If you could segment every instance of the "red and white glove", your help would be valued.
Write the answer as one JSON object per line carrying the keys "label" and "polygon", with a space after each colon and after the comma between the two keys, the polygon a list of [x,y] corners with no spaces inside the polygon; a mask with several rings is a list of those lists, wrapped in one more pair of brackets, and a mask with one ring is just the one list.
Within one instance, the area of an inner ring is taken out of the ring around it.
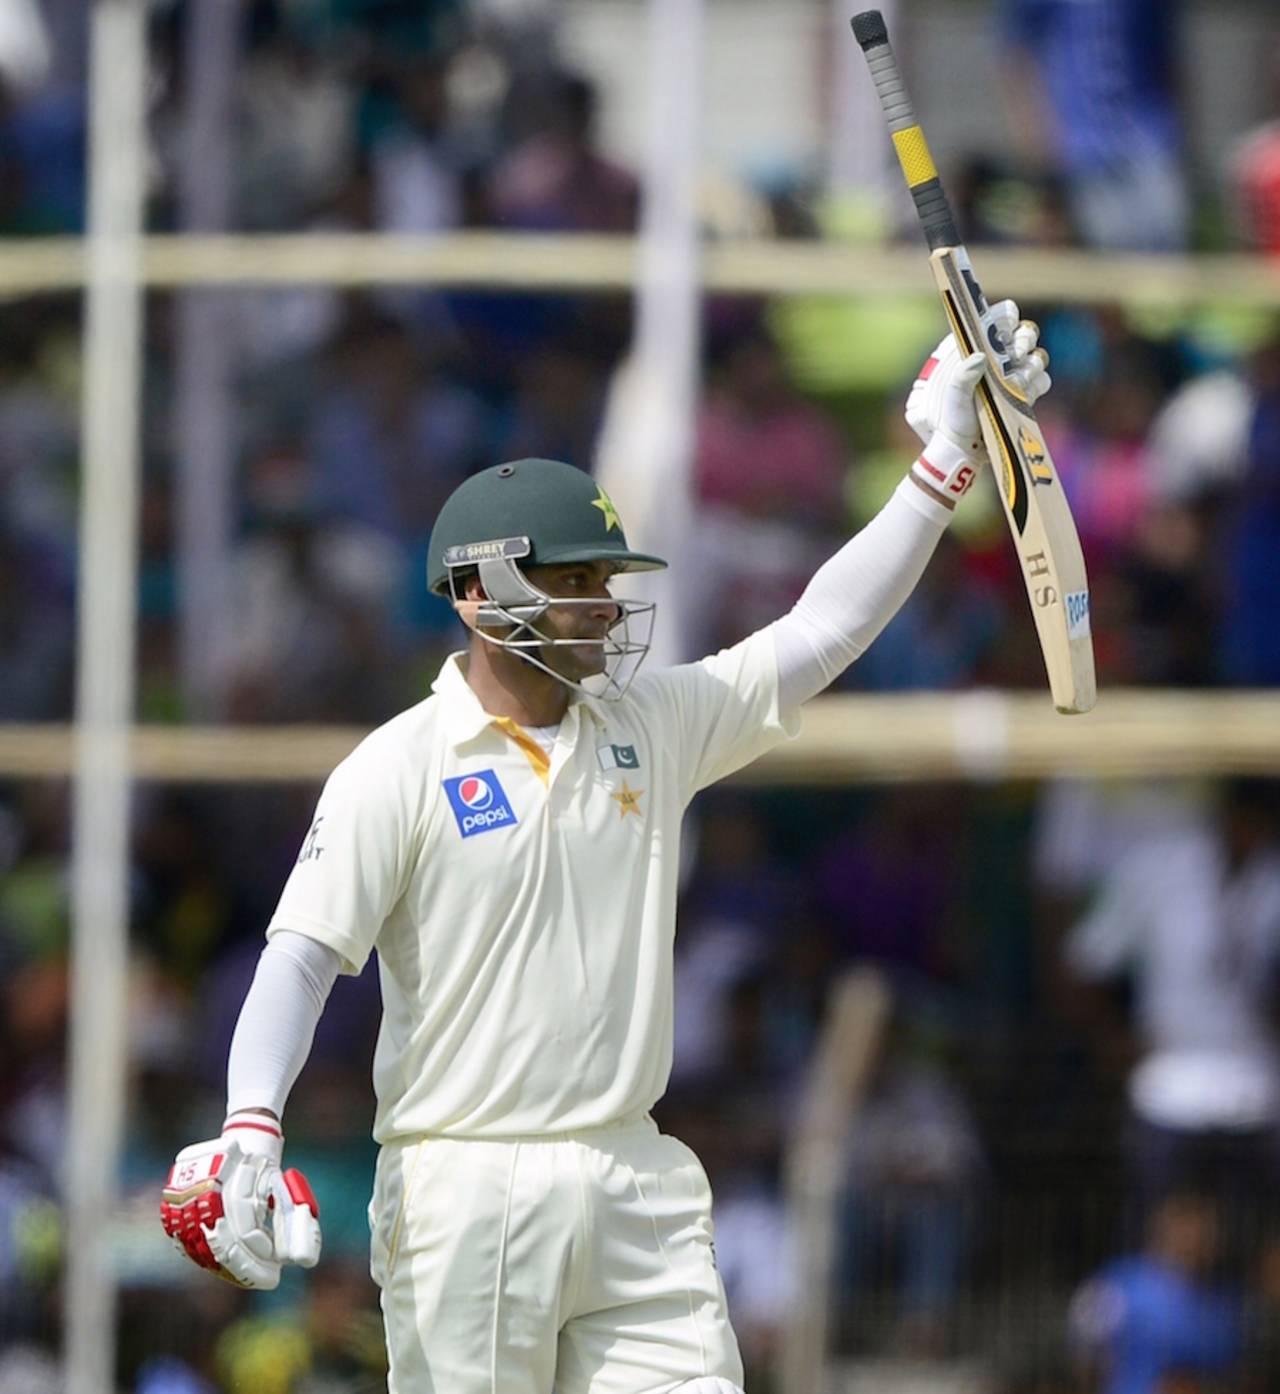
{"label": "red and white glove", "polygon": [[[963,359],[953,335],[946,335],[923,365],[907,399],[905,419],[926,446],[912,468],[912,474],[929,488],[954,500],[964,495],[987,456],[981,435],[973,393],[987,363],[981,352]],[[990,314],[1008,350],[1009,364],[1004,377],[1033,404],[1051,387],[1047,351],[1038,347],[1039,328],[1034,321],[1021,319],[1015,301],[1005,300],[992,307]]]}
{"label": "red and white glove", "polygon": [[987,453],[981,437],[974,392],[986,366],[986,356],[979,352],[962,359],[953,337],[948,335],[924,364],[908,398],[907,421],[925,441],[925,447],[911,467],[911,475],[929,490],[955,502],[968,491]]}
{"label": "red and white glove", "polygon": [[279,1123],[268,1115],[241,1111],[227,1117],[221,1137],[189,1146],[178,1153],[161,1196],[161,1220],[176,1247],[194,1262],[240,1287],[274,1290],[285,1262],[312,1268],[318,1260],[321,1246],[318,1204],[307,1180],[297,1169],[281,1170],[283,1135]]}

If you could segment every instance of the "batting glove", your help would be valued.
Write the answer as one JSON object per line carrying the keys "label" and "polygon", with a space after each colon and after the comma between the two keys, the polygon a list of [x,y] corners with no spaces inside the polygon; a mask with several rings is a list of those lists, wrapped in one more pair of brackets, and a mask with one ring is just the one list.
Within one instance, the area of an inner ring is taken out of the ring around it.
{"label": "batting glove", "polygon": [[1007,349],[1008,363],[1004,371],[1004,378],[1024,394],[1032,406],[1051,388],[1052,380],[1048,372],[1049,352],[1039,345],[1040,326],[1033,320],[1021,318],[1016,302],[1007,298],[991,308],[991,316]]}
{"label": "batting glove", "polygon": [[163,1226],[179,1250],[197,1264],[242,1288],[276,1289],[283,1263],[314,1267],[321,1251],[318,1205],[307,1179],[297,1169],[280,1170],[284,1138],[278,1122],[265,1114],[237,1112],[226,1119],[221,1137],[192,1145],[179,1152],[164,1187],[160,1209]]}
{"label": "batting glove", "polygon": [[[953,501],[966,494],[985,455],[973,392],[986,367],[986,357],[979,352],[962,359],[950,335],[923,366],[912,392],[918,403],[928,398],[932,420],[920,423],[929,428],[924,449],[912,465],[910,474],[929,489]],[[911,421],[911,404],[909,398],[907,419]],[[912,420],[913,429],[922,434],[920,427]]]}
{"label": "batting glove", "polygon": [[[913,385],[906,404],[905,420],[926,445],[911,472],[931,489],[954,499],[963,496],[972,482],[978,465],[986,460],[973,393],[987,363],[981,352],[963,358],[953,335],[948,334],[928,357]],[[1004,378],[1033,405],[1051,387],[1047,352],[1038,346],[1039,329],[1034,321],[1021,319],[1015,301],[1005,300],[991,308],[991,316],[1009,353]]]}

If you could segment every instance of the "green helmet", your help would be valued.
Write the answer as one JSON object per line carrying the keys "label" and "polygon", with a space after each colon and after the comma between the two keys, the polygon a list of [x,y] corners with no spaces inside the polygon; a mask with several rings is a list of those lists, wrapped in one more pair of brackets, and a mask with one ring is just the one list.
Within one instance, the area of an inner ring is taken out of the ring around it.
{"label": "green helmet", "polygon": [[[556,638],[539,626],[550,606],[598,605],[597,598],[553,598],[527,577],[527,567],[576,562],[610,561],[621,571],[656,570],[668,565],[661,558],[630,550],[615,508],[607,493],[584,472],[568,464],[546,459],[525,459],[492,467],[468,479],[448,497],[436,521],[428,548],[429,589],[450,599],[466,624],[484,641],[512,652],[572,688],[601,697],[622,697],[651,643],[654,603],[613,597],[616,617],[604,637]],[[580,650],[587,643],[600,648],[601,671],[579,682],[548,663],[547,653],[564,644]],[[463,601],[467,576],[478,575],[484,598]]]}
{"label": "green helmet", "polygon": [[524,566],[599,560],[616,562],[622,571],[658,570],[668,565],[662,558],[630,550],[618,514],[604,489],[582,470],[563,462],[532,458],[494,466],[469,478],[448,497],[438,516],[429,543],[427,574],[429,589],[438,594],[451,595],[450,574],[468,570],[489,559],[518,560]]}

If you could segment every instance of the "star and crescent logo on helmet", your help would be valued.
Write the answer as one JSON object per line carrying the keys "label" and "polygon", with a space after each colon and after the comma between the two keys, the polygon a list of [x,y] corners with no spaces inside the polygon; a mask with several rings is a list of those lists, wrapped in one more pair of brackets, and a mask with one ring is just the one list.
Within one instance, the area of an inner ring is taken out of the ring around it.
{"label": "star and crescent logo on helmet", "polygon": [[600,510],[603,516],[606,526],[606,531],[612,531],[615,527],[621,532],[621,520],[613,503],[606,491],[601,486],[597,484],[597,498],[591,502],[591,506]]}

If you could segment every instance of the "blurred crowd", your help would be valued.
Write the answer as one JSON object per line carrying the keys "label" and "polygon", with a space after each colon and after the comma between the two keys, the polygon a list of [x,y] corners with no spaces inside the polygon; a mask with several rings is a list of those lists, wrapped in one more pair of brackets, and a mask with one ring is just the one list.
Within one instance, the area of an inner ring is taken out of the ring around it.
{"label": "blurred crowd", "polygon": [[[767,1389],[800,1271],[783,1201],[784,1162],[832,984],[870,964],[889,986],[894,1008],[841,1162],[836,1340],[848,1356],[981,1357],[1018,1394],[1274,1388],[1280,1292],[1280,1076],[1273,1025],[1280,944],[1280,794],[1264,782],[1191,786],[1053,784],[709,793],[694,810],[678,946],[676,1071],[659,1120],[702,1155],[717,1193],[717,1250],[756,1392]],[[212,667],[215,698],[197,703],[180,669],[176,370],[181,308],[163,295],[148,300],[138,662],[141,719],[373,725],[419,698],[459,632],[422,583],[427,535],[440,501],[470,472],[504,458],[544,454],[589,467],[632,319],[627,298],[421,288],[360,292],[313,288],[221,296],[236,351],[231,391],[236,479],[228,633]],[[311,1176],[324,1209],[326,1257],[317,1271],[253,1300],[187,1269],[163,1244],[155,1193],[174,1150],[218,1123],[227,1046],[271,910],[310,820],[314,787],[141,785],[133,806],[131,1084],[123,1197],[110,1225],[122,1283],[120,1388],[134,1394],[313,1394],[378,1388],[382,1358],[363,1212],[372,1174],[368,1072],[379,1002],[372,974],[339,982],[289,1110],[290,1159]],[[634,231],[639,180],[600,145],[598,88],[563,62],[542,8],[443,0],[255,0],[242,6],[230,227],[251,231]],[[1280,681],[1280,315],[1254,306],[1173,312],[1047,303],[1022,307],[1040,320],[1056,386],[1040,411],[1090,566],[1100,686],[1261,686]],[[694,434],[700,570],[691,644],[700,652],[733,641],[789,607],[819,562],[883,503],[912,452],[900,404],[937,331],[935,307],[709,297],[704,306],[704,375]],[[990,17],[1010,70],[1019,146],[946,171],[974,241],[1107,250],[1280,250],[1280,126],[1266,107],[1211,172],[1186,158],[1177,6],[1153,0],[1007,0]],[[63,784],[0,780],[0,1389],[57,1390],[61,1161],[65,1150],[69,793]],[[60,721],[71,716],[79,447],[79,306],[50,296],[8,303],[0,343],[0,721]],[[1043,686],[1041,662],[995,493],[975,490],[907,607],[838,686],[879,691]],[[0,45],[0,237],[77,233],[84,224],[84,6],[44,0],[45,43]],[[154,15],[149,220],[158,231],[180,227],[186,5]],[[738,191],[756,229],[789,240],[833,236],[840,217],[818,170]]]}
{"label": "blurred crowd", "polygon": [[[1099,1383],[1090,1372],[1182,1369],[1186,1389],[1266,1390],[1280,1368],[1273,1338],[1280,1312],[1280,1055],[1274,1023],[1280,936],[1280,797],[1273,783],[1242,779],[1224,784],[909,786],[888,790],[712,792],[695,809],[677,943],[676,1067],[657,1119],[699,1151],[716,1192],[717,1253],[755,1389],[767,1390],[802,1274],[785,1202],[785,1153],[803,1115],[809,1070],[833,989],[850,970],[875,970],[894,1003],[841,1151],[835,1282],[836,1348],[851,1357],[980,1358],[1016,1391],[1156,1390],[1156,1383]],[[310,1274],[290,1273],[278,1295],[248,1297],[211,1281],[169,1249],[156,1221],[156,1188],[174,1151],[221,1117],[226,1051],[275,898],[306,834],[315,789],[256,786],[223,791],[143,787],[138,794],[132,864],[131,1072],[123,1195],[108,1223],[123,1285],[121,1387],[142,1394],[375,1389],[381,1360],[364,1213],[373,1165],[369,1071],[379,1007],[374,972],[338,982],[288,1111],[289,1157],[314,1183],[325,1221],[325,1260]],[[0,1388],[52,1390],[62,1234],[57,1201],[65,1142],[67,790],[59,784],[26,782],[0,788],[3,1091],[0,1095]],[[20,1386],[16,1372],[44,1360],[46,1382]]]}

